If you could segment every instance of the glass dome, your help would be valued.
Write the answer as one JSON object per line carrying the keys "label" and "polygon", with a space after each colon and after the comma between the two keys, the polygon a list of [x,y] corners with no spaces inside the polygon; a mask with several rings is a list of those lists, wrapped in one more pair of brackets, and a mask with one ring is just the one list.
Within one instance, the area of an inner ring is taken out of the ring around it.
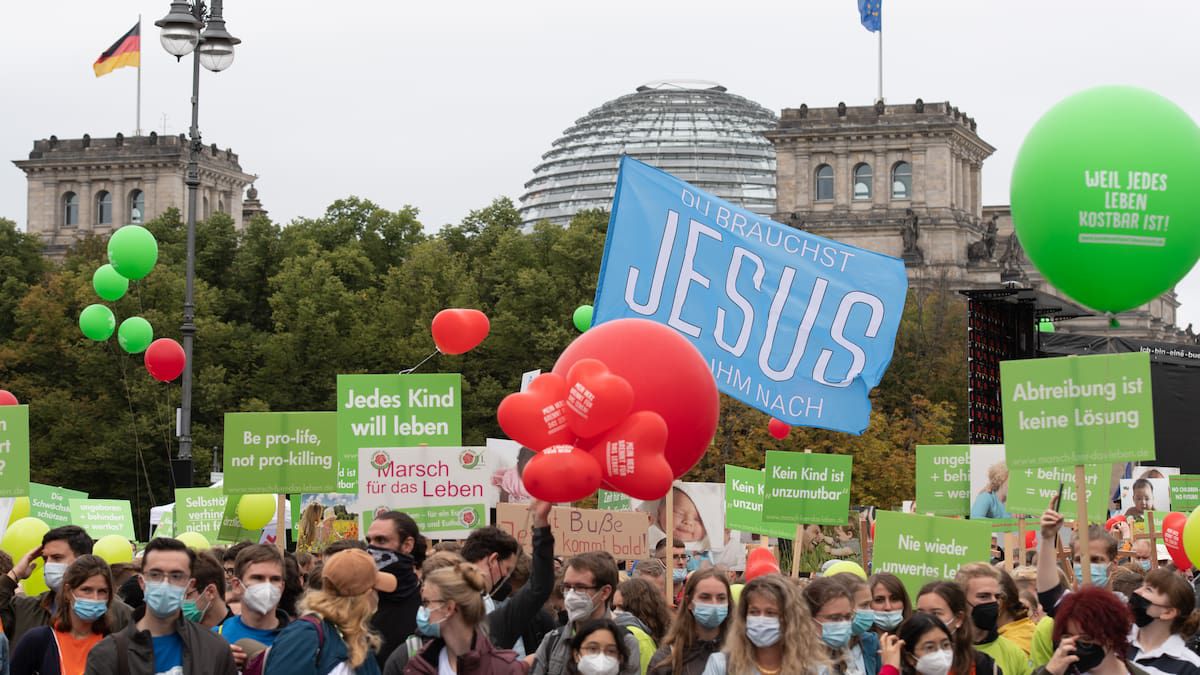
{"label": "glass dome", "polygon": [[611,209],[620,156],[626,154],[666,171],[702,189],[757,213],[770,214],[775,210],[776,157],[773,145],[762,134],[777,126],[777,115],[753,101],[728,93],[724,87],[711,82],[665,81],[639,86],[635,92],[608,102],[576,121],[542,158],[521,200],[520,214],[526,226],[545,219],[563,226],[580,210],[594,208]]}

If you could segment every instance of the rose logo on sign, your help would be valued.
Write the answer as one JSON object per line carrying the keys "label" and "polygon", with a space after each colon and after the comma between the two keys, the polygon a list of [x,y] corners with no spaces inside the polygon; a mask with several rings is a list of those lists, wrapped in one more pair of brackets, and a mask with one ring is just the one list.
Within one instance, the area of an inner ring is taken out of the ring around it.
{"label": "rose logo on sign", "polygon": [[386,452],[382,451],[378,451],[372,455],[371,462],[371,466],[377,470],[381,470],[392,462]]}
{"label": "rose logo on sign", "polygon": [[474,508],[469,507],[462,510],[459,515],[459,522],[465,527],[472,528],[476,521],[476,514]]}
{"label": "rose logo on sign", "polygon": [[467,469],[474,469],[478,467],[481,461],[482,456],[471,450],[465,450],[460,454],[459,458],[462,468]]}

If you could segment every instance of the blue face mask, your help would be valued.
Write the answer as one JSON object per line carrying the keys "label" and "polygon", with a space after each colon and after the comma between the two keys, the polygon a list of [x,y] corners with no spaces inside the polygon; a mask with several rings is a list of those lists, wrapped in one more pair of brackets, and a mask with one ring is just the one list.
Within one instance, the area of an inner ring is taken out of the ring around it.
{"label": "blue face mask", "polygon": [[169,617],[181,609],[186,588],[173,585],[168,582],[164,581],[157,583],[146,583],[144,595],[147,607],[154,615],[160,618],[165,618]]}
{"label": "blue face mask", "polygon": [[687,570],[684,569],[674,568],[672,574],[673,581],[676,583],[681,583],[686,581],[687,574]]}
{"label": "blue face mask", "polygon": [[94,621],[104,616],[107,612],[108,606],[107,602],[83,598],[74,598],[72,610],[81,620],[88,621]]}
{"label": "blue face mask", "polygon": [[697,622],[702,626],[709,629],[716,628],[724,622],[728,614],[728,605],[724,604],[709,604],[696,602],[693,607],[692,612]]}
{"label": "blue face mask", "polygon": [[895,629],[901,622],[903,618],[903,614],[902,610],[893,610],[889,611],[875,611],[875,625],[885,631],[890,631]]}
{"label": "blue face mask", "polygon": [[870,609],[858,609],[855,614],[852,626],[852,634],[855,636],[861,635],[871,628],[874,624],[876,619],[876,613]]}
{"label": "blue face mask", "polygon": [[440,637],[440,631],[441,621],[435,623],[430,621],[430,610],[426,607],[419,607],[416,618],[416,631],[423,636],[434,638]]}
{"label": "blue face mask", "polygon": [[[1091,581],[1093,585],[1101,587],[1106,585],[1108,577],[1108,565],[1101,563],[1090,563]],[[1083,573],[1082,566],[1076,565],[1074,570],[1077,584],[1083,585]]]}
{"label": "blue face mask", "polygon": [[1147,560],[1139,560],[1139,564],[1144,571],[1149,571],[1151,568],[1151,561]]}
{"label": "blue face mask", "polygon": [[835,649],[839,649],[845,646],[851,637],[852,631],[852,621],[840,621],[821,624],[822,630],[822,640],[829,646]]}

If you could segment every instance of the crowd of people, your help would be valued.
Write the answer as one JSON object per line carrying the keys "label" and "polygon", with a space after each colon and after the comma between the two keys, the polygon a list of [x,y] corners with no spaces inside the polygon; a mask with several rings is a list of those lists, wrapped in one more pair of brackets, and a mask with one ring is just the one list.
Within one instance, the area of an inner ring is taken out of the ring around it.
{"label": "crowd of people", "polygon": [[[1094,525],[1074,567],[1089,566],[1090,582],[1067,572],[1057,551],[1063,516],[1052,509],[1043,514],[1035,565],[1013,569],[978,561],[961,566],[953,580],[931,580],[912,596],[897,576],[860,570],[798,579],[760,568],[750,575],[702,560],[696,565],[680,541],[662,542],[655,556],[623,568],[609,553],[595,550],[557,559],[548,520],[550,504],[531,505],[531,554],[526,554],[512,535],[491,526],[475,530],[466,541],[430,543],[410,516],[396,511],[379,514],[367,531],[366,541],[335,541],[317,555],[284,553],[272,546],[247,542],[197,553],[175,539],[155,538],[130,563],[110,565],[92,553],[93,540],[78,526],[50,529],[40,546],[15,562],[0,555],[0,610],[2,673],[16,675],[450,675],[725,675],[1200,675],[1195,635],[1200,621],[1191,573],[1165,565],[1147,570],[1136,559],[1119,565],[1117,539]],[[50,591],[25,596],[19,584],[39,564]]]}

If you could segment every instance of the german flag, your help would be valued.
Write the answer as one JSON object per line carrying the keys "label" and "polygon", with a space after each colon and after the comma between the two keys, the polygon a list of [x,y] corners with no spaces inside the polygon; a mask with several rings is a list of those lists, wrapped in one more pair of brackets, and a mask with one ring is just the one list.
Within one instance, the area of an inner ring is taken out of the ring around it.
{"label": "german flag", "polygon": [[115,69],[128,66],[140,68],[140,21],[99,56],[93,66],[96,77],[106,75]]}

